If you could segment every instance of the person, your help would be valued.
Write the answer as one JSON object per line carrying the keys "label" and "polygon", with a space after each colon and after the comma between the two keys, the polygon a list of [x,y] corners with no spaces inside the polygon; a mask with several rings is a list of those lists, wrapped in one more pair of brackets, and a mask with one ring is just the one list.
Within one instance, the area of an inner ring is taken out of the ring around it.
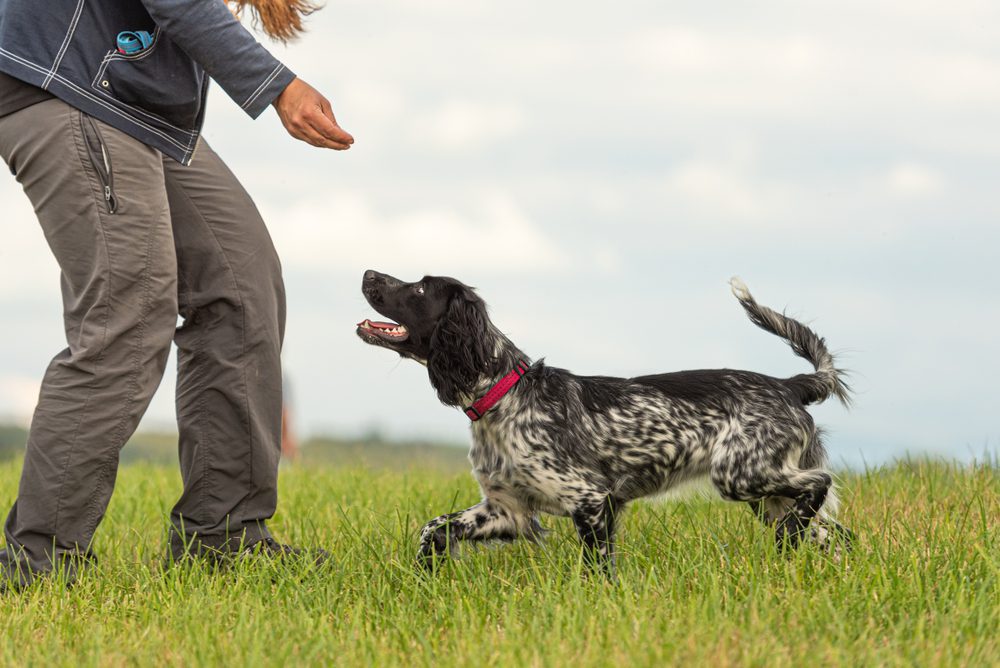
{"label": "person", "polygon": [[[266,525],[276,508],[282,405],[280,355],[285,319],[284,289],[278,257],[257,209],[232,172],[200,135],[210,77],[254,119],[273,104],[289,135],[318,147],[345,151],[354,141],[338,124],[327,99],[284,66],[255,39],[222,0],[0,0],[0,154],[32,203],[45,238],[60,267],[67,347],[54,357],[46,370],[31,424],[17,497],[3,525],[7,548],[0,553],[0,581],[21,588],[40,575],[58,571],[71,580],[95,557],[90,545],[113,491],[120,450],[137,426],[163,374],[172,341],[178,347],[177,415],[183,492],[170,513],[169,558],[224,557],[250,552],[282,555],[297,551],[274,540]],[[303,0],[237,0],[238,10],[248,6],[267,33],[285,40],[302,30],[302,16],[315,9]]]}

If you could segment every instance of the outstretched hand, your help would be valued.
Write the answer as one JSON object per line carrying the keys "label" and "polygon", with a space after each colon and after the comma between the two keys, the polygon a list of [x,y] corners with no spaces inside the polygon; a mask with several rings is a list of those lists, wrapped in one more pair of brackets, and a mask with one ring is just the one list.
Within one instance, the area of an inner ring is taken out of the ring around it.
{"label": "outstretched hand", "polygon": [[346,150],[353,144],[354,138],[339,126],[333,113],[329,101],[315,89],[301,79],[295,78],[275,100],[273,104],[285,128],[291,136],[315,146],[337,150]]}

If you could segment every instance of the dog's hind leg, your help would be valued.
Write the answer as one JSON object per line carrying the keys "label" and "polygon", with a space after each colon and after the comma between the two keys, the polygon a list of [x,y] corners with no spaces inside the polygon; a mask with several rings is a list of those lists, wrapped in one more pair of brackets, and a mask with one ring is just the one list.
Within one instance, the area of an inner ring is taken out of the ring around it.
{"label": "dog's hind leg", "polygon": [[815,469],[807,471],[784,471],[783,489],[778,490],[778,495],[792,498],[794,502],[777,525],[776,538],[780,547],[786,544],[791,548],[795,548],[805,533],[810,522],[822,507],[832,483],[832,477],[824,471]]}
{"label": "dog's hind leg", "polygon": [[784,517],[794,503],[793,499],[775,496],[751,501],[747,502],[751,510],[757,518],[767,525],[772,526]]}
{"label": "dog's hind leg", "polygon": [[[714,485],[723,497],[730,500],[748,502],[759,513],[763,510],[765,519],[777,521],[776,538],[779,545],[796,546],[805,533],[810,522],[822,508],[832,483],[831,474],[819,469],[804,470],[786,467],[770,469],[765,466],[750,466],[762,460],[734,461],[731,454],[740,450],[730,450],[727,456],[712,461],[711,478]],[[784,497],[792,502],[788,505],[779,500],[771,501],[776,497]],[[784,506],[784,514],[779,518],[775,518],[770,514],[779,512]]]}
{"label": "dog's hind leg", "polygon": [[[826,500],[823,506],[813,519],[808,532],[808,540],[827,550],[838,551],[842,548],[849,548],[854,539],[854,532],[838,523],[834,518],[836,504],[835,491],[832,486],[828,491]],[[766,525],[774,527],[793,509],[795,502],[792,498],[774,496],[748,502],[752,512]],[[836,535],[836,541],[830,540]]]}
{"label": "dog's hind leg", "polygon": [[831,487],[827,495],[826,501],[814,519],[810,531],[809,540],[823,548],[837,553],[842,549],[850,549],[855,539],[855,535],[853,531],[839,523],[835,518],[838,507],[836,488]]}
{"label": "dog's hind leg", "polygon": [[[835,485],[830,487],[823,505],[815,517],[810,532],[810,540],[827,549],[831,547],[831,537],[836,536],[838,541],[832,546],[836,549],[843,547],[849,548],[855,537],[853,532],[836,521],[839,503]],[[823,442],[823,430],[817,427],[812,433],[800,455],[798,465],[802,469],[822,469],[826,467],[828,458]]]}

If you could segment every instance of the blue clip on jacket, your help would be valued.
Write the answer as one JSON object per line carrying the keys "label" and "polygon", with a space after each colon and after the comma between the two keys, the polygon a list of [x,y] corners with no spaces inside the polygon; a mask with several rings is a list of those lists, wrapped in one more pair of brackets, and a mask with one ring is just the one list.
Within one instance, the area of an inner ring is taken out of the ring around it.
{"label": "blue clip on jacket", "polygon": [[[44,89],[73,106],[150,145],[185,165],[190,163],[202,127],[209,76],[214,79],[239,106],[256,119],[296,76],[275,59],[232,15],[222,0],[0,0],[0,71]],[[150,46],[132,55],[121,54],[116,47],[116,38],[122,31],[147,31],[154,37]]]}

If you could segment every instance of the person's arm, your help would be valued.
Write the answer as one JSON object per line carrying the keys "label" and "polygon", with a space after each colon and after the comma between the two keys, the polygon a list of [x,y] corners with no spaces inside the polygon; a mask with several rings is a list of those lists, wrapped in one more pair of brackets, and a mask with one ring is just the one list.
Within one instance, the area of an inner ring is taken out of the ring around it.
{"label": "person's arm", "polygon": [[204,69],[251,118],[256,118],[273,102],[284,125],[292,136],[315,145],[338,149],[348,148],[354,139],[336,124],[328,101],[310,86],[298,78],[259,43],[232,14],[225,3],[218,0],[141,0],[147,11],[162,31]]}

